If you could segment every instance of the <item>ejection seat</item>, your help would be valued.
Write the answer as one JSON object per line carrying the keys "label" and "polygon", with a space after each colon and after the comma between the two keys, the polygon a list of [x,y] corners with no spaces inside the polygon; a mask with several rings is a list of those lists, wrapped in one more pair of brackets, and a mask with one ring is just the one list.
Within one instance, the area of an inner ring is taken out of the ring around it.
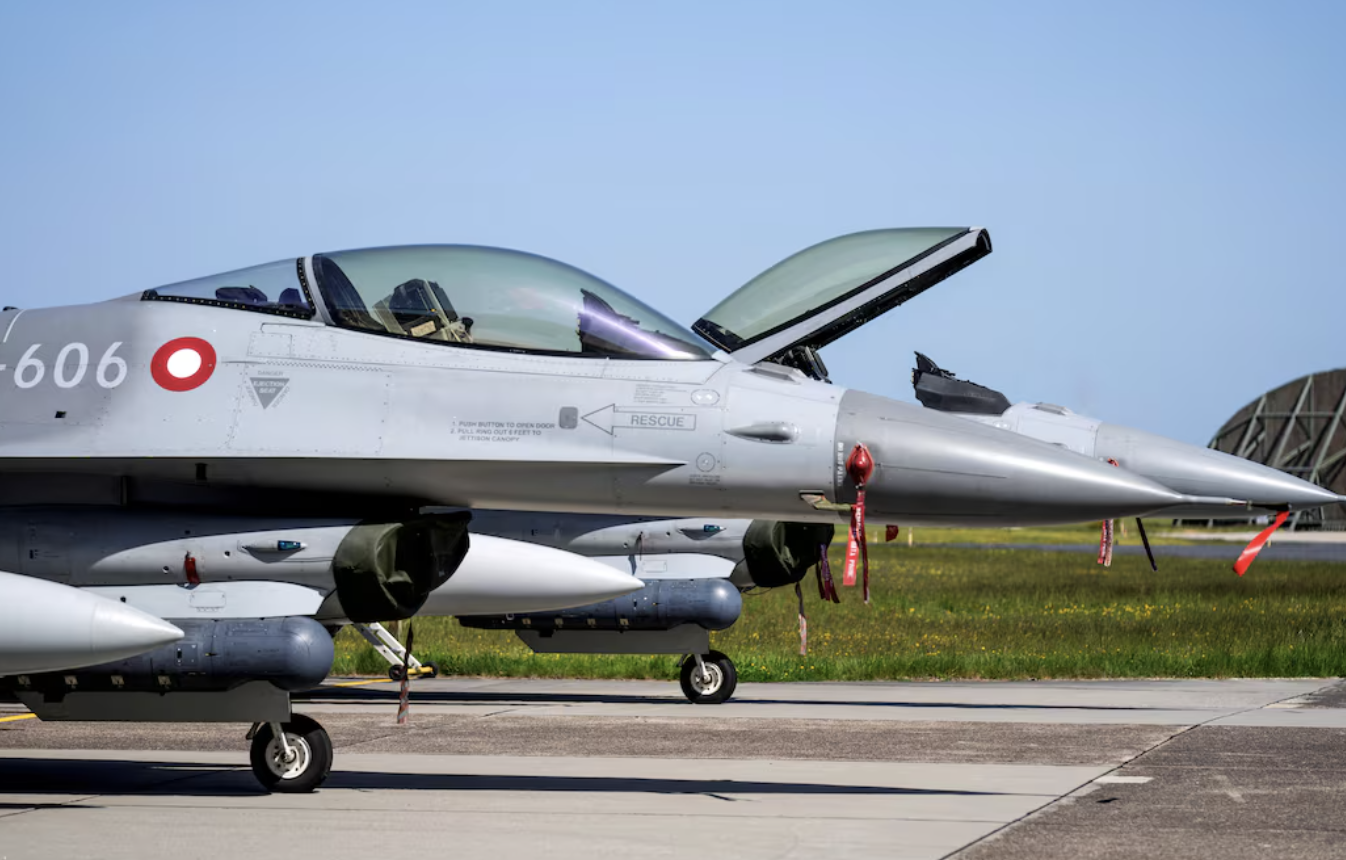
{"label": "ejection seat", "polygon": [[411,337],[446,342],[471,343],[472,339],[467,327],[457,314],[447,297],[437,283],[416,278],[399,285],[386,297],[375,304],[372,312],[390,332]]}

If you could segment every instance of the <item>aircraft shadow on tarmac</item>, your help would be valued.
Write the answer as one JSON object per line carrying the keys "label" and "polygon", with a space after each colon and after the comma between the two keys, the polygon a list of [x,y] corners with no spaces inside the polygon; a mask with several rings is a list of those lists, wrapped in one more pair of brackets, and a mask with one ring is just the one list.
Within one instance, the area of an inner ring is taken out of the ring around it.
{"label": "aircraft shadow on tarmac", "polygon": [[[29,811],[71,808],[67,803],[20,803],[0,802],[0,812],[9,811]],[[79,808],[97,808],[95,807],[83,806]]]}
{"label": "aircraft shadow on tarmac", "polygon": [[[621,704],[668,704],[686,701],[680,695],[667,697],[638,695],[626,696],[606,694],[481,693],[428,690],[420,689],[413,683],[411,687],[412,701],[467,704],[478,703],[536,703],[545,704],[566,703],[571,704],[594,703]],[[397,686],[390,685],[383,688],[323,687],[292,695],[293,702],[316,701],[350,703],[392,702],[399,698]]]}
{"label": "aircraft shadow on tarmac", "polygon": [[[694,705],[677,695],[666,696],[556,693],[489,693],[418,690],[414,684],[411,689],[411,702],[451,704],[637,704],[684,705],[698,714],[714,715],[713,708]],[[858,707],[889,709],[1023,710],[1126,712],[1156,710],[1147,706],[940,702],[887,701],[856,701],[740,698],[732,701],[737,706],[773,705]],[[346,688],[324,687],[293,696],[295,702],[390,703],[398,700],[397,688]]]}
{"label": "aircraft shadow on tarmac", "polygon": [[879,795],[986,796],[1002,794],[997,792],[922,789],[898,787],[703,779],[668,779],[633,777],[570,777],[511,775],[417,774],[370,772],[333,772],[325,787],[365,790],[378,789],[409,789],[459,791],[594,792],[693,795],[705,795],[730,800],[722,795],[747,794],[808,795]]}
{"label": "aircraft shadow on tarmac", "polygon": [[[334,770],[323,789],[382,790],[558,792],[702,795],[732,802],[738,794],[768,795],[995,796],[1004,792],[928,789],[881,786],[730,780],[587,776],[436,774]],[[0,783],[26,795],[136,796],[153,795],[201,796],[241,796],[262,794],[245,766],[184,762],[167,763],[124,760],[73,761],[68,759],[11,758],[0,760]],[[0,801],[0,809],[90,808],[88,804],[78,806]],[[546,768],[546,761],[539,758],[539,769]]]}

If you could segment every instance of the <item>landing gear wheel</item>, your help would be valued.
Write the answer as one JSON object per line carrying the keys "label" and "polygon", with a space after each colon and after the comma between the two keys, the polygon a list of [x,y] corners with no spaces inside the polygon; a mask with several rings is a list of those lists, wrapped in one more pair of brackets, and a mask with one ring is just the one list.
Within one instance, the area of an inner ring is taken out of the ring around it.
{"label": "landing gear wheel", "polygon": [[699,668],[695,657],[688,657],[682,665],[680,680],[682,690],[687,699],[694,704],[718,704],[728,700],[735,690],[737,682],[737,674],[735,665],[724,653],[712,651],[703,657],[704,675]]}
{"label": "landing gear wheel", "polygon": [[425,673],[420,677],[430,679],[437,678],[440,674],[440,668],[436,662],[427,662],[422,664]]}
{"label": "landing gear wheel", "polygon": [[255,776],[267,791],[283,793],[304,793],[313,791],[329,776],[333,760],[333,747],[327,733],[315,720],[299,713],[281,727],[290,752],[288,757],[280,740],[274,733],[270,723],[263,724],[254,735],[250,752],[251,765]]}
{"label": "landing gear wheel", "polygon": [[393,681],[397,682],[402,680],[405,675],[405,670],[403,664],[395,664],[389,666],[388,673],[388,677]]}

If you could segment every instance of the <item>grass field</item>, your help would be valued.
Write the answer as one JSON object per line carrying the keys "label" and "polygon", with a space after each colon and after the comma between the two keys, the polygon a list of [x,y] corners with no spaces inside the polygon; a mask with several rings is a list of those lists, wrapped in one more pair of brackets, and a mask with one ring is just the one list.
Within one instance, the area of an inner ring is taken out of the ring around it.
{"label": "grass field", "polygon": [[[915,545],[972,544],[1097,544],[1099,537],[1099,523],[1056,527],[979,529],[931,528],[903,529],[896,542],[903,545],[912,537]],[[1167,521],[1148,521],[1146,528],[1152,546],[1206,543],[1180,537]],[[1118,520],[1117,525],[1117,538],[1121,543],[1139,545],[1140,539],[1133,520]],[[1261,526],[1250,524],[1244,526],[1202,530],[1207,533],[1234,531],[1245,532],[1258,530]],[[870,529],[871,541],[882,540],[882,529]],[[837,540],[845,539],[843,531]]]}
{"label": "grass field", "polygon": [[[858,589],[843,589],[840,606],[820,602],[812,573],[804,582],[809,620],[809,655],[799,656],[795,594],[791,588],[745,595],[743,617],[731,630],[713,636],[713,646],[734,658],[743,681],[922,678],[1016,678],[1330,676],[1346,673],[1346,565],[1260,561],[1241,579],[1229,570],[1239,547],[1230,545],[1229,560],[1163,559],[1156,574],[1142,557],[1116,557],[1110,569],[1097,565],[1092,554],[950,548],[924,543],[918,531],[916,545],[871,543],[872,604],[863,605]],[[674,657],[534,655],[510,633],[463,629],[452,619],[423,619],[416,621],[416,650],[421,659],[435,659],[448,674],[546,677],[675,678],[677,661]],[[336,672],[381,674],[387,666],[348,630],[339,637]],[[1054,543],[1085,542],[1097,534],[1095,527]],[[1029,532],[1005,542],[1047,542]],[[841,547],[833,544],[833,568],[839,572]]]}

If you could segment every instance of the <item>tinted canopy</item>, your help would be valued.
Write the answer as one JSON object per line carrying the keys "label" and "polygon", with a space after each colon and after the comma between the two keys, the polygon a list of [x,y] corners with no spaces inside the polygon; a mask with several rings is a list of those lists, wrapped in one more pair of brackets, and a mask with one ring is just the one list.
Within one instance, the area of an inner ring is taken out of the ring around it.
{"label": "tinted canopy", "polygon": [[989,234],[976,227],[883,229],[846,235],[809,247],[766,270],[705,314],[693,327],[708,340],[750,363],[775,357],[796,346],[821,347],[928,288],[991,251]]}
{"label": "tinted canopy", "polygon": [[605,282],[577,268],[541,256],[497,248],[456,245],[431,245],[368,249],[316,255],[312,262],[322,300],[336,325],[383,335],[457,345],[532,353],[638,359],[691,360],[707,359],[714,348],[695,334]]}

